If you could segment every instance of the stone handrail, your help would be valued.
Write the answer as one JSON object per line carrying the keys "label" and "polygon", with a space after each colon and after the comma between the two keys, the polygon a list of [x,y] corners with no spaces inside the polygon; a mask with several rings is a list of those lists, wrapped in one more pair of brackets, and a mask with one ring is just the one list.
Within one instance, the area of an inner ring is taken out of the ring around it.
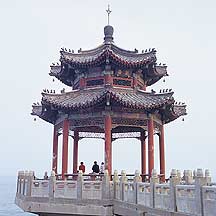
{"label": "stone handrail", "polygon": [[191,176],[191,172],[185,172],[183,178],[176,170],[172,170],[170,179],[168,183],[159,183],[160,178],[154,171],[150,180],[150,182],[142,182],[142,178],[137,171],[133,177],[133,181],[129,181],[125,172],[123,170],[120,176],[115,172],[111,181],[107,171],[101,176],[94,180],[90,178],[88,181],[84,181],[84,177],[81,172],[76,176],[76,180],[72,179],[58,180],[52,171],[50,178],[43,180],[34,178],[34,172],[18,172],[17,189],[17,194],[29,197],[45,197],[54,199],[57,198],[62,198],[74,200],[116,200],[127,203],[147,207],[166,210],[172,212],[177,212],[200,216],[209,216],[215,214],[211,212],[216,212],[216,186],[211,186],[211,179],[208,173],[204,176],[201,170],[198,170],[195,176]]}
{"label": "stone handrail", "polygon": [[203,209],[203,213],[204,215],[208,215],[209,211],[210,208],[212,210],[210,211],[216,213],[216,186],[203,186],[202,189],[202,195]]}
{"label": "stone handrail", "polygon": [[176,205],[179,212],[182,212],[191,213],[191,214],[196,212],[196,206],[195,189],[195,185],[176,185]]}

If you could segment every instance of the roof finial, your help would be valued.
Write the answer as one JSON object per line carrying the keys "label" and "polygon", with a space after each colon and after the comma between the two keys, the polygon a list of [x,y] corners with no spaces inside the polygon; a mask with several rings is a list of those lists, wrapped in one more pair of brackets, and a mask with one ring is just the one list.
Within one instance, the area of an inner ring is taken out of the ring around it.
{"label": "roof finial", "polygon": [[108,17],[108,26],[109,24],[109,16],[112,11],[110,9],[110,5],[108,3],[108,9],[106,10]]}

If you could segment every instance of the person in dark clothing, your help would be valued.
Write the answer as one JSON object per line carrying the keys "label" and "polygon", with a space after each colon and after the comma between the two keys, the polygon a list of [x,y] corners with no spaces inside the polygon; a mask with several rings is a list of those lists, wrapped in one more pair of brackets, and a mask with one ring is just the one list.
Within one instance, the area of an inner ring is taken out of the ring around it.
{"label": "person in dark clothing", "polygon": [[100,169],[99,171],[99,164],[98,166],[97,161],[94,161],[94,166],[93,164],[92,169],[93,173],[99,173]]}

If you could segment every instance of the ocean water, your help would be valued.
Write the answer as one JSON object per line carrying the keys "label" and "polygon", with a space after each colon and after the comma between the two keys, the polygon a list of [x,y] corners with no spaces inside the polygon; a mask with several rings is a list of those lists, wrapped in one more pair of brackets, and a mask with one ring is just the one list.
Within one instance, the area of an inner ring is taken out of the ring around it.
{"label": "ocean water", "polygon": [[37,216],[34,214],[26,213],[21,210],[23,209],[21,209],[14,204],[16,191],[16,177],[7,177],[3,176],[5,177],[0,177],[0,216]]}

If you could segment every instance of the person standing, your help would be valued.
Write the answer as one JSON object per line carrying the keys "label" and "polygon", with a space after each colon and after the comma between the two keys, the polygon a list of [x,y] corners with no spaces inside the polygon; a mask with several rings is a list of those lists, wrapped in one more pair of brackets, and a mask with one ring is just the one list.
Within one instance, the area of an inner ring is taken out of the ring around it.
{"label": "person standing", "polygon": [[79,167],[79,171],[82,171],[82,173],[85,173],[85,166],[83,162],[81,162]]}
{"label": "person standing", "polygon": [[93,164],[92,169],[93,173],[99,173],[100,169],[99,171],[99,164],[98,166],[97,161],[94,161],[94,166]]}
{"label": "person standing", "polygon": [[105,170],[104,162],[101,162],[100,170],[100,174],[104,174],[104,168]]}

